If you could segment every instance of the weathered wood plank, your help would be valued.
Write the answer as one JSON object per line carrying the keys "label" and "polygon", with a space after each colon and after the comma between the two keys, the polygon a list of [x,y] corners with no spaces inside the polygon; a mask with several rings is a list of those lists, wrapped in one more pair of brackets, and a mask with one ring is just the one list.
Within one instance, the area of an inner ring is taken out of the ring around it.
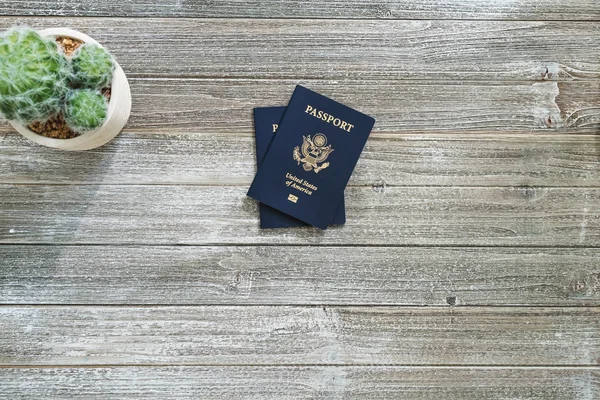
{"label": "weathered wood plank", "polygon": [[[582,82],[560,83],[553,82],[489,83],[442,83],[433,85],[428,82],[378,81],[308,81],[300,83],[374,116],[377,120],[375,131],[385,132],[418,133],[496,132],[513,133],[552,132],[559,131],[571,133],[580,132],[596,133],[600,127],[600,101],[595,94],[600,88],[600,82]],[[285,105],[298,81],[293,80],[131,79],[132,89],[135,100],[128,128],[188,128],[215,133],[252,133],[251,111],[254,107]]]}
{"label": "weathered wood plank", "polygon": [[355,367],[320,366],[302,367],[261,367],[257,366],[237,367],[199,367],[122,367],[100,368],[0,368],[0,395],[12,399],[63,398],[76,399],[148,399],[148,394],[161,399],[239,399],[272,400],[311,399],[385,399],[398,398],[411,400],[464,399],[593,400],[600,392],[600,375],[597,369],[581,368],[455,368]]}
{"label": "weathered wood plank", "polygon": [[423,21],[407,20],[352,21],[344,20],[171,19],[119,18],[26,18],[0,17],[0,30],[15,24],[26,24],[35,28],[65,26],[84,31],[104,44],[113,52],[130,77],[166,77],[181,76],[205,78],[221,77],[315,79],[429,79],[526,80],[600,78],[600,47],[593,45],[600,42],[600,24],[576,22]]}
{"label": "weathered wood plank", "polygon": [[600,354],[600,308],[506,308],[460,307],[456,308],[402,307],[277,307],[270,306],[137,307],[4,307],[0,308],[0,365],[134,365],[138,364],[213,365],[333,364],[370,365],[597,365]]}
{"label": "weathered wood plank", "polygon": [[252,305],[281,304],[428,305],[544,305],[549,306],[600,305],[600,249],[500,248],[379,248],[314,247],[310,248],[291,246],[242,247],[62,246],[6,246],[0,246],[0,304],[185,304],[200,305],[213,304]]}
{"label": "weathered wood plank", "polygon": [[134,96],[137,100],[129,126],[149,128],[189,127],[206,131],[231,133],[252,132],[252,108],[287,104],[296,84],[300,83],[373,116],[377,119],[374,131],[420,133],[443,132],[515,132],[524,133],[556,131],[597,133],[600,129],[600,100],[596,94],[600,91],[600,81],[558,83],[554,82],[484,82],[431,84],[427,82],[345,80],[341,81],[252,80],[140,79],[132,82]]}
{"label": "weathered wood plank", "polygon": [[[375,134],[371,136],[350,182],[351,185],[440,186],[523,186],[583,187],[598,186],[600,181],[600,135],[512,135],[446,134],[425,136],[412,134]],[[39,146],[15,134],[0,134],[0,183],[143,184],[177,184],[250,185],[255,173],[255,151],[253,134],[204,133],[191,129],[128,130],[106,146],[87,152],[60,152]]]}
{"label": "weathered wood plank", "polygon": [[600,81],[572,82],[443,82],[439,83],[408,81],[364,80],[324,81],[216,79],[131,79],[134,100],[132,114],[128,124],[129,128],[160,129],[166,131],[175,128],[179,131],[183,128],[192,129],[197,132],[240,134],[253,132],[252,121],[252,108],[287,104],[296,84],[300,83],[375,117],[377,121],[374,131],[386,133],[514,133],[597,133],[600,129]]}
{"label": "weathered wood plank", "polygon": [[[177,132],[185,128],[198,132],[239,134],[252,132],[252,108],[287,104],[296,84],[300,83],[371,115],[377,119],[374,130],[383,133],[435,133],[439,134],[486,133],[597,133],[600,129],[600,100],[597,95],[600,88],[600,81],[572,82],[486,82],[444,83],[393,81],[324,81],[213,79],[131,79],[134,98],[133,110],[128,125],[130,129],[160,129],[164,132],[174,128]],[[3,131],[10,131],[6,125]]]}
{"label": "weathered wood plank", "polygon": [[600,6],[593,0],[570,1],[552,0],[521,0],[517,3],[511,2],[496,2],[492,3],[482,0],[413,0],[409,1],[389,0],[380,0],[367,2],[355,0],[308,1],[289,0],[267,1],[252,0],[248,1],[231,0],[225,1],[201,1],[154,0],[102,1],[84,0],[77,2],[62,0],[39,1],[31,0],[5,0],[0,6],[0,14],[9,15],[99,16],[163,17],[274,18],[302,18],[391,19],[403,18],[412,19],[489,19],[512,20],[600,20]]}
{"label": "weathered wood plank", "polygon": [[351,187],[346,190],[347,224],[322,231],[312,228],[280,230],[261,230],[258,226],[257,203],[246,196],[247,187],[211,186],[50,185],[0,185],[0,243],[161,244],[322,244],[376,245],[565,246],[598,246],[600,242],[600,188],[543,188],[521,187],[512,188],[380,187]]}
{"label": "weathered wood plank", "polygon": [[[335,81],[309,81],[302,84],[374,116],[378,120],[374,131],[422,133],[455,131],[487,132],[540,132],[555,131],[596,133],[600,128],[600,99],[595,95],[600,89],[600,82],[557,83],[553,82],[521,83],[470,83],[432,85],[428,83],[407,83],[400,81]],[[140,104],[134,106],[133,114],[128,126],[146,128],[190,127],[207,131],[232,133],[252,132],[251,112],[254,107],[287,104],[297,82],[293,80],[210,80],[171,79],[165,80],[141,79],[133,81],[133,94]]]}

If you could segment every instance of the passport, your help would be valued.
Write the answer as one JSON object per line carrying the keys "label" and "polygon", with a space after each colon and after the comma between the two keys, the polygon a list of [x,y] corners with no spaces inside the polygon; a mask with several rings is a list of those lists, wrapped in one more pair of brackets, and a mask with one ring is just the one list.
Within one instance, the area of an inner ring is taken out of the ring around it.
{"label": "passport", "polygon": [[[275,134],[279,124],[287,107],[263,107],[261,108],[254,108],[254,117],[256,148],[257,165],[260,166],[262,160]],[[264,204],[259,203],[260,221],[260,227],[264,229],[273,228],[282,228],[308,226],[306,223],[292,217]],[[345,206],[343,196],[329,224],[336,225],[344,224],[346,219],[345,214]]]}
{"label": "passport", "polygon": [[345,188],[350,178],[375,122],[373,118],[299,85],[295,90],[282,118],[278,128],[261,162],[256,175],[248,192],[248,196],[281,212],[321,229],[326,229],[337,209]]}

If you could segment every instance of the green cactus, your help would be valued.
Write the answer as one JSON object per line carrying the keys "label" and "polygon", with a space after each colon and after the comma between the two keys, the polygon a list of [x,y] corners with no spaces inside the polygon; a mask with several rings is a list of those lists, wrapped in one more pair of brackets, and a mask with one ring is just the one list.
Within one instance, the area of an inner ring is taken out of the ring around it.
{"label": "green cactus", "polygon": [[65,120],[71,129],[76,132],[81,133],[93,130],[101,126],[106,119],[108,111],[108,104],[106,99],[99,90],[85,89],[75,89],[68,92],[66,99],[64,110],[64,114]]}
{"label": "green cactus", "polygon": [[30,29],[11,29],[0,37],[0,112],[6,119],[19,121],[24,124],[28,124],[34,121],[44,121],[60,110],[61,105],[68,90],[68,80],[70,73],[68,61],[53,41],[42,38],[38,33]]}
{"label": "green cactus", "polygon": [[112,80],[113,73],[115,66],[114,60],[110,54],[103,48],[95,44],[84,44],[75,51],[72,58],[73,80],[74,84],[84,88],[95,89],[100,89],[109,86]]}

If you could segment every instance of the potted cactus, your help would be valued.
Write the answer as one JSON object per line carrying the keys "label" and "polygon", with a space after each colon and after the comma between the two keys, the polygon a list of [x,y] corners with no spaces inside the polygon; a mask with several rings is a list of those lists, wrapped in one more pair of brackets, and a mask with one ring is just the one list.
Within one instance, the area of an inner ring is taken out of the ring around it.
{"label": "potted cactus", "polygon": [[123,128],[129,117],[131,106],[131,95],[127,79],[122,69],[106,49],[90,37],[74,30],[60,28],[37,31],[26,28],[13,28],[0,37],[0,112],[20,134],[42,145],[67,150],[85,150],[99,147],[114,138]]}

